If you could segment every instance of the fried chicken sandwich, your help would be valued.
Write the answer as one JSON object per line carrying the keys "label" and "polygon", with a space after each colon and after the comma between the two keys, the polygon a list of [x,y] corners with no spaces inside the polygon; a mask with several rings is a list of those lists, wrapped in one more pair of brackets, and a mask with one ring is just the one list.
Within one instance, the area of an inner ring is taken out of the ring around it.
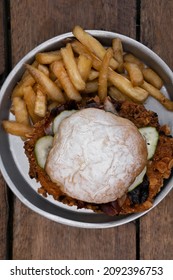
{"label": "fried chicken sandwich", "polygon": [[103,105],[96,99],[87,100],[86,104],[80,104],[73,102],[58,107],[48,114],[42,121],[38,122],[35,126],[34,132],[31,136],[25,143],[25,152],[29,160],[30,166],[29,176],[35,179],[41,183],[39,193],[45,196],[52,195],[54,199],[71,206],[75,205],[79,208],[91,209],[96,212],[103,212],[109,215],[114,215],[144,211],[152,206],[153,200],[163,185],[163,181],[170,176],[172,165],[173,167],[173,141],[167,126],[160,127],[158,120],[157,114],[151,111],[147,111],[143,105],[139,105],[132,102],[116,102],[108,97]]}

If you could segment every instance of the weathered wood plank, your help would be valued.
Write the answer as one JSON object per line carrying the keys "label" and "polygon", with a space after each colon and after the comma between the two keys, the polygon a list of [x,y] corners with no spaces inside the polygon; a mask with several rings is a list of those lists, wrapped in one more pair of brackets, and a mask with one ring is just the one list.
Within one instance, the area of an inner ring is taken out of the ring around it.
{"label": "weathered wood plank", "polygon": [[173,190],[162,202],[149,213],[141,219],[141,229],[140,238],[141,242],[140,253],[140,258],[148,260],[153,259],[161,259],[165,260],[173,258],[173,242],[172,238],[173,232],[173,221],[172,212]]}
{"label": "weathered wood plank", "polygon": [[[7,241],[8,243],[7,236],[7,231],[8,215],[8,211],[7,192],[7,188],[4,180],[0,171],[0,259],[6,259],[8,253],[7,250]],[[3,5],[3,1],[0,1],[0,75],[4,73],[5,68],[4,49],[4,30],[3,13],[4,9]]]}
{"label": "weathered wood plank", "polygon": [[[155,209],[151,211],[148,215],[141,219],[141,246],[140,250],[141,254],[141,259],[173,259],[173,219],[172,215],[173,211],[173,190]],[[141,41],[154,51],[173,69],[173,62],[172,58],[173,52],[172,48],[173,42],[173,36],[172,32],[173,26],[172,16],[173,12],[173,1],[166,1],[162,0],[156,1],[143,0],[141,3]]]}
{"label": "weathered wood plank", "polygon": [[[12,50],[13,66],[24,55],[34,47],[45,40],[62,33],[71,31],[74,25],[78,24],[87,29],[102,29],[114,31],[135,37],[135,5],[136,1],[126,1],[106,0],[102,1],[94,0],[85,1],[78,0],[74,1],[64,0],[51,1],[45,0],[23,0],[17,6],[15,0],[11,0],[11,16],[12,38]],[[41,217],[30,210],[20,203],[18,199],[15,199],[14,210],[13,241],[13,259],[111,259],[135,259],[136,255],[136,237],[135,224],[131,223],[122,227],[102,230],[89,230],[69,227],[58,224]]]}
{"label": "weathered wood plank", "polygon": [[83,229],[61,225],[46,219],[32,212],[24,206],[17,200],[15,204],[15,211],[14,216],[15,220],[13,238],[13,259],[88,259],[135,259],[135,223],[131,223],[118,228],[102,229]]}
{"label": "weathered wood plank", "polygon": [[173,69],[172,51],[173,39],[172,28],[173,24],[172,20],[173,6],[173,2],[170,0],[167,1],[163,0],[153,1],[145,0],[141,2],[141,41],[147,46],[154,51]]}
{"label": "weathered wood plank", "polygon": [[3,16],[4,7],[3,6],[3,1],[1,1],[0,4],[0,76],[4,71],[5,64],[4,53],[4,31]]}
{"label": "weathered wood plank", "polygon": [[8,254],[7,250],[8,236],[7,232],[8,218],[8,203],[7,192],[7,188],[4,180],[0,171],[0,260],[5,259],[7,258]]}

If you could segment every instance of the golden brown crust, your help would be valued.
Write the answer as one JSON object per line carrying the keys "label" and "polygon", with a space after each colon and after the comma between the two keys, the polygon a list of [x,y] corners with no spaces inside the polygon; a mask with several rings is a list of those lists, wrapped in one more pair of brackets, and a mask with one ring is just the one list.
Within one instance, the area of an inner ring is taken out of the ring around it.
{"label": "golden brown crust", "polygon": [[147,169],[147,174],[149,181],[149,195],[147,199],[144,203],[140,204],[137,204],[132,206],[129,198],[127,198],[122,208],[122,213],[129,213],[145,211],[151,207],[153,203],[153,200],[155,197],[160,191],[163,186],[164,182],[164,179],[168,179],[169,178],[171,174],[171,170],[173,166],[173,138],[171,138],[166,135],[164,135],[160,134],[159,139],[159,140],[155,154],[153,158],[148,162]]}

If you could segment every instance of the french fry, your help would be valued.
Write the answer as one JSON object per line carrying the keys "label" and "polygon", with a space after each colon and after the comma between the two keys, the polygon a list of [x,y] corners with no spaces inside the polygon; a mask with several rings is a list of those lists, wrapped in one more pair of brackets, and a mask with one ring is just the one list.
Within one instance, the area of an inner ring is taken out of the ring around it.
{"label": "french fry", "polygon": [[106,52],[102,62],[101,65],[99,74],[98,85],[98,95],[101,101],[104,101],[107,96],[107,88],[108,76],[108,72],[110,61],[113,56],[113,52],[111,48],[108,48]]}
{"label": "french fry", "polygon": [[[102,60],[105,54],[106,50],[99,41],[92,36],[81,28],[80,26],[75,26],[72,32],[73,32],[74,36],[85,46],[92,52]],[[114,59],[112,58],[110,62],[110,66],[114,69],[116,69],[118,66],[118,62]]]}
{"label": "french fry", "polygon": [[61,54],[63,58],[63,61],[65,65],[66,69],[71,81],[76,88],[76,89],[80,91],[80,90],[84,90],[85,86],[85,83],[80,74],[75,60],[72,48],[70,44],[71,43],[68,43],[65,48],[61,48]]}
{"label": "french fry", "polygon": [[142,71],[144,78],[147,82],[151,84],[155,87],[159,89],[161,89],[162,85],[163,87],[163,82],[162,80],[157,73],[150,68],[144,68]]}
{"label": "french fry", "polygon": [[23,97],[24,94],[23,89],[27,86],[33,86],[35,82],[34,78],[29,74],[25,76],[14,88],[12,92],[12,98],[15,97]]}
{"label": "french fry", "polygon": [[79,55],[77,64],[79,72],[83,80],[86,81],[88,78],[91,70],[92,64],[92,60],[87,57],[86,56],[81,54],[82,55]]}
{"label": "french fry", "polygon": [[[108,74],[108,81],[118,89],[129,98],[135,102],[140,103],[144,102],[148,96],[148,92],[140,87],[133,87],[132,83],[125,77],[122,75],[114,71],[109,67]],[[93,68],[97,70],[98,71],[100,71],[101,66],[101,62],[97,57],[93,56],[92,58],[93,60]]]}
{"label": "french fry", "polygon": [[97,80],[90,81],[86,83],[86,86],[84,91],[82,92],[88,94],[97,92],[98,90],[98,80],[96,79]]}
{"label": "french fry", "polygon": [[148,92],[144,89],[140,87],[133,87],[132,83],[126,78],[123,76],[110,69],[109,68],[108,78],[111,83],[116,87],[124,94],[128,97],[135,102],[140,103],[144,102],[148,96]]}
{"label": "french fry", "polygon": [[134,55],[130,53],[124,53],[122,43],[120,39],[116,38],[112,40],[112,47],[108,48],[104,47],[99,41],[79,26],[74,26],[73,33],[76,39],[69,39],[63,42],[66,44],[60,50],[38,53],[32,65],[26,65],[26,69],[21,79],[12,92],[12,104],[10,110],[15,115],[16,121],[3,121],[3,128],[9,133],[23,137],[28,137],[32,130],[31,125],[39,121],[45,116],[47,111],[50,111],[69,100],[75,100],[84,104],[89,97],[93,96],[103,102],[108,95],[114,99],[120,101],[129,100],[139,103],[143,103],[147,98],[150,95],[160,102],[167,110],[173,111],[173,102],[164,96],[160,90],[163,84],[162,80],[157,73],[147,66],[139,59]]}
{"label": "french fry", "polygon": [[89,74],[88,79],[90,81],[97,79],[95,78],[98,78],[99,74],[99,72],[93,69],[92,68]]}
{"label": "french fry", "polygon": [[110,86],[108,90],[108,95],[110,95],[114,100],[121,101],[130,100],[130,98],[129,98],[115,87],[114,86]]}
{"label": "french fry", "polygon": [[140,86],[147,91],[148,91],[149,95],[150,95],[156,99],[167,109],[171,111],[173,111],[173,101],[170,100],[163,95],[163,93],[152,85],[148,83],[145,80],[144,83]]}
{"label": "french fry", "polygon": [[36,93],[35,105],[34,109],[34,113],[40,117],[45,117],[47,109],[47,103],[46,96],[42,91],[38,89]]}
{"label": "french fry", "polygon": [[121,73],[122,73],[124,69],[123,64],[123,48],[121,40],[118,38],[116,38],[112,40],[113,56],[115,59],[119,64],[117,68],[117,71]]}
{"label": "french fry", "polygon": [[126,62],[124,63],[124,67],[128,73],[129,76],[133,86],[141,86],[144,80],[143,77],[143,75],[138,65],[134,63]]}
{"label": "french fry", "polygon": [[38,70],[39,70],[45,74],[45,75],[49,77],[49,70],[47,66],[42,64],[38,64],[38,68],[37,66]]}
{"label": "french fry", "polygon": [[43,89],[44,90],[45,90],[49,98],[50,98],[55,101],[57,101],[61,103],[65,103],[65,99],[62,93],[62,92],[54,82],[42,72],[39,70],[29,65],[26,65],[27,68],[29,72],[38,84],[40,84]]}
{"label": "french fry", "polygon": [[[29,70],[25,70],[24,74],[22,76],[21,80],[25,79],[29,74],[31,76],[28,71]],[[35,59],[34,61],[31,65],[36,68],[38,67],[38,63]]]}
{"label": "french fry", "polygon": [[[49,66],[49,72],[50,70],[49,77],[50,79],[55,82],[55,81],[57,78],[54,74],[51,69],[51,63]],[[61,88],[61,87],[60,86],[60,88]]]}
{"label": "french fry", "polygon": [[28,112],[26,106],[26,105],[23,99],[19,97],[14,97],[12,103],[16,121],[18,122],[29,126],[30,124]]}
{"label": "french fry", "polygon": [[88,50],[86,46],[85,46],[80,42],[76,40],[73,40],[71,43],[71,44],[73,51],[79,55],[83,55],[90,59],[91,60],[92,60],[92,56],[90,51]]}
{"label": "french fry", "polygon": [[65,69],[62,61],[55,61],[51,66],[51,68],[53,72],[57,77],[63,88],[68,98],[72,100],[81,101],[81,96],[77,89],[75,88],[70,79]]}
{"label": "french fry", "polygon": [[13,121],[4,120],[3,122],[2,120],[2,125],[6,132],[13,135],[22,137],[23,138],[28,138],[29,136],[33,131],[33,127]]}
{"label": "french fry", "polygon": [[135,56],[134,55],[130,53],[127,53],[123,56],[124,62],[128,62],[133,63],[138,65],[140,69],[143,69],[145,66],[143,62]]}
{"label": "french fry", "polygon": [[[101,60],[96,56],[93,54],[91,54],[92,60],[92,65],[95,70],[99,72],[101,68],[101,66],[102,60]],[[110,68],[109,66],[109,70],[112,71],[114,71]]]}
{"label": "french fry", "polygon": [[30,117],[33,123],[34,124],[40,120],[41,118],[37,115],[36,115],[34,111],[36,98],[36,94],[31,86],[29,86],[24,88],[24,100],[26,104],[27,109]]}
{"label": "french fry", "polygon": [[56,50],[58,51],[52,51],[48,52],[38,53],[36,55],[36,59],[38,63],[43,64],[50,64],[54,62],[55,61],[60,60],[62,59],[61,55],[60,50]]}
{"label": "french fry", "polygon": [[56,76],[56,80],[54,82],[62,91],[63,89],[62,85]]}
{"label": "french fry", "polygon": [[[35,93],[38,91],[36,90],[39,90],[46,95],[47,95],[47,93],[45,89],[43,89],[43,88],[40,84],[36,83],[35,83],[33,87],[32,87]],[[48,98],[48,97],[47,96],[47,98]]]}

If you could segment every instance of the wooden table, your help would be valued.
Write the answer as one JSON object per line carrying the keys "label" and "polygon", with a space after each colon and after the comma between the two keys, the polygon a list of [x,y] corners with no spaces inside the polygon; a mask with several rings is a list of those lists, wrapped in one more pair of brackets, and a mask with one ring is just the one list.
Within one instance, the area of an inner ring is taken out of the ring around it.
{"label": "wooden table", "polygon": [[[0,259],[173,259],[173,191],[153,210],[139,220],[119,227],[107,229],[80,229],[59,224],[46,219],[35,213],[23,205],[11,192],[1,176],[0,181]],[[133,0],[53,0],[24,0],[20,1],[12,0],[0,0],[0,80],[1,84],[12,67],[30,50],[42,42],[58,34],[71,31],[73,26],[78,24],[87,29],[100,29],[112,31],[127,35],[140,41],[153,50],[173,69],[173,22],[172,18],[173,10],[173,0],[143,0],[139,1]]]}

